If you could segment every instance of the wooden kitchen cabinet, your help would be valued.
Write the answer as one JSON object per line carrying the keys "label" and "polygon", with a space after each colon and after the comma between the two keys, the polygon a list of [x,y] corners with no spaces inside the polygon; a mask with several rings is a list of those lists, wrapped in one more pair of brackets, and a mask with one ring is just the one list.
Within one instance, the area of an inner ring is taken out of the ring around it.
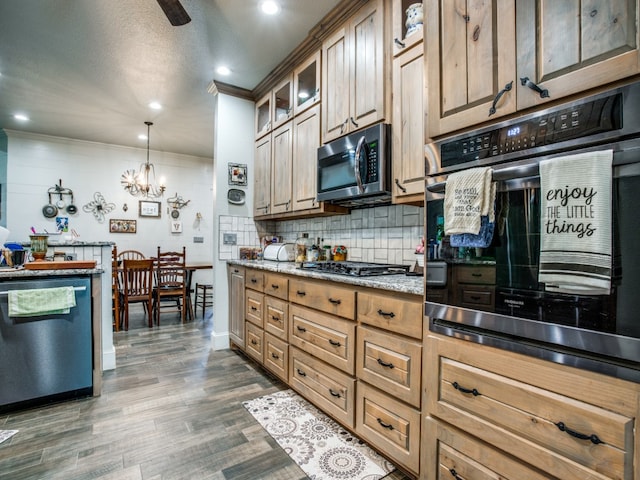
{"label": "wooden kitchen cabinet", "polygon": [[424,159],[425,127],[427,119],[426,96],[424,76],[423,42],[420,43],[393,59],[393,112],[392,131],[393,143],[392,154],[393,176],[392,197],[393,203],[420,203],[424,201],[425,185],[424,181],[425,173]]}
{"label": "wooden kitchen cabinet", "polygon": [[433,137],[476,125],[538,105],[587,91],[640,73],[639,21],[638,2],[624,0],[580,2],[576,0],[557,2],[546,0],[493,0],[489,2],[452,2],[444,0],[426,0],[425,5],[425,38],[427,51],[425,66],[428,89],[428,136]]}
{"label": "wooden kitchen cabinet", "polygon": [[256,140],[271,132],[272,126],[272,118],[273,114],[272,107],[272,92],[269,92],[255,103],[255,130]]}
{"label": "wooden kitchen cabinet", "polygon": [[245,269],[237,266],[227,265],[228,281],[230,286],[229,291],[229,333],[230,341],[236,346],[242,349],[245,349],[245,298],[244,294],[245,286]]}
{"label": "wooden kitchen cabinet", "polygon": [[322,142],[326,143],[343,135],[373,124],[386,118],[388,114],[388,87],[390,83],[388,63],[389,58],[387,45],[385,39],[385,17],[386,6],[384,0],[373,0],[368,2],[344,25],[323,41],[322,54]]}
{"label": "wooden kitchen cabinet", "polygon": [[292,188],[293,140],[293,125],[291,121],[272,131],[271,176],[262,178],[262,182],[271,182],[271,206],[270,213],[274,214],[287,212],[291,210]]}
{"label": "wooden kitchen cabinet", "polygon": [[321,205],[316,201],[317,191],[317,150],[320,145],[320,105],[315,105],[294,118],[293,123],[293,157],[295,161],[293,162],[292,211],[299,211],[317,208]]}
{"label": "wooden kitchen cabinet", "polygon": [[321,76],[321,51],[318,50],[293,70],[294,98],[294,115],[296,116],[319,103],[321,98],[320,94]]}
{"label": "wooden kitchen cabinet", "polygon": [[250,322],[261,328],[264,328],[264,294],[253,290],[245,289],[245,319]]}
{"label": "wooden kitchen cabinet", "polygon": [[495,294],[496,272],[495,265],[454,265],[452,269],[453,273],[452,276],[455,295],[455,305],[467,308],[488,311],[493,311],[495,308]]}
{"label": "wooden kitchen cabinet", "polygon": [[407,18],[406,11],[409,6],[416,3],[422,3],[415,0],[392,0],[392,34],[393,38],[391,46],[394,56],[400,55],[409,50],[415,45],[422,42],[424,29],[419,29],[407,36],[407,31],[406,22]]}
{"label": "wooden kitchen cabinet", "polygon": [[426,60],[425,64],[428,89],[428,135],[433,137],[516,112],[515,58],[516,54],[515,35],[515,9],[514,0],[494,0],[485,2],[475,1],[466,2],[443,0],[426,0],[424,4],[425,24]]}
{"label": "wooden kitchen cabinet", "polygon": [[293,118],[294,111],[293,106],[293,87],[292,74],[289,74],[274,87],[272,91],[272,130],[274,130]]}
{"label": "wooden kitchen cabinet", "polygon": [[[524,463],[531,472],[543,472],[552,477],[573,480],[614,478],[621,479],[637,478],[639,474],[637,425],[640,402],[640,388],[638,384],[462,340],[432,334],[428,338],[425,348],[423,372],[438,372],[434,375],[424,374],[424,393],[423,414],[444,427],[451,426],[499,451]],[[423,439],[423,464],[428,474],[441,446],[437,438],[425,432]],[[475,454],[465,454],[480,464],[485,464],[486,456]],[[530,478],[529,475],[513,477],[506,478]]]}
{"label": "wooden kitchen cabinet", "polygon": [[265,296],[265,309],[264,330],[272,335],[285,341],[288,341],[288,324],[289,320],[288,309],[288,302],[280,299],[268,296]]}
{"label": "wooden kitchen cabinet", "polygon": [[288,353],[288,346],[287,342],[274,336],[267,332],[264,333],[263,365],[283,381],[288,383],[288,368],[289,364]]}
{"label": "wooden kitchen cabinet", "polygon": [[263,360],[263,353],[264,333],[263,329],[250,322],[245,322],[246,333],[245,352],[252,358],[259,363],[262,364]]}
{"label": "wooden kitchen cabinet", "polygon": [[[272,148],[271,135],[267,135],[257,140],[255,146],[254,169],[254,178],[253,182],[254,190],[254,200],[253,213],[256,218],[267,215],[271,212],[271,155],[272,157],[271,148]],[[269,182],[264,180],[269,178]]]}
{"label": "wooden kitchen cabinet", "polygon": [[[593,0],[586,2],[572,1],[516,0],[517,68],[517,99],[518,109],[530,107],[578,93],[640,73],[640,58],[638,26],[640,20],[638,1],[622,0]],[[529,81],[548,93],[546,97],[533,89]]]}

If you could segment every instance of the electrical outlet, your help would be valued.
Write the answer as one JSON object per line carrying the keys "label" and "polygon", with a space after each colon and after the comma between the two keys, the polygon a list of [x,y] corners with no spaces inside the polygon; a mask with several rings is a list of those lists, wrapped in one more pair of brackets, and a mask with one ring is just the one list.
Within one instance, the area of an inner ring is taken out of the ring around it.
{"label": "electrical outlet", "polygon": [[237,241],[237,234],[233,233],[223,233],[223,244],[228,245],[236,245]]}
{"label": "electrical outlet", "polygon": [[204,243],[204,238],[202,237],[193,237],[193,243]]}

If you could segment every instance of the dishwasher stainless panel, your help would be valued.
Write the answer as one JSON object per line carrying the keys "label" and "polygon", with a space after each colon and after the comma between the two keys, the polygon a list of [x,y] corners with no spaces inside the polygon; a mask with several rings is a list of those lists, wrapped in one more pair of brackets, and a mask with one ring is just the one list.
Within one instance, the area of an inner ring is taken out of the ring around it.
{"label": "dishwasher stainless panel", "polygon": [[[92,394],[93,346],[91,295],[91,282],[89,277],[54,278],[0,282],[0,410],[4,411]],[[8,317],[8,291],[59,287],[71,285],[75,289],[76,305],[68,314],[53,314],[30,317]]]}

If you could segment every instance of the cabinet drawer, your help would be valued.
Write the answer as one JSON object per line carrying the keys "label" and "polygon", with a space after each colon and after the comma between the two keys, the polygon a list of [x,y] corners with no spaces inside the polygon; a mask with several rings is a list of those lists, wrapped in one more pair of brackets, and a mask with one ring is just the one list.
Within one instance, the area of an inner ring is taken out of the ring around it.
{"label": "cabinet drawer", "polygon": [[264,288],[264,272],[256,270],[251,269],[247,269],[245,275],[245,284],[246,288],[249,288],[258,291],[263,292]]}
{"label": "cabinet drawer", "polygon": [[356,431],[363,439],[387,455],[393,461],[403,466],[411,472],[418,473],[419,468],[420,428],[420,412],[388,396],[363,382],[359,381],[357,386],[356,405]]}
{"label": "cabinet drawer", "polygon": [[300,350],[292,346],[290,350],[290,379],[289,384],[296,390],[324,411],[349,428],[354,428],[355,392],[355,379]]}
{"label": "cabinet drawer", "polygon": [[549,476],[540,473],[529,466],[514,459],[461,431],[445,425],[427,416],[423,426],[423,434],[422,455],[424,459],[422,465],[425,471],[421,472],[424,478],[470,479],[533,480],[548,480]]}
{"label": "cabinet drawer", "polygon": [[392,296],[377,291],[373,292],[358,292],[357,307],[357,317],[358,321],[397,333],[420,339],[422,338],[422,326],[423,318],[421,297],[398,293]]}
{"label": "cabinet drawer", "polygon": [[421,374],[422,344],[399,336],[365,327],[360,325],[357,330],[357,357],[356,376],[403,401],[404,401],[420,409],[421,389]]}
{"label": "cabinet drawer", "polygon": [[289,324],[289,342],[302,350],[311,354],[353,376],[355,369],[355,322],[350,321],[328,315],[306,308],[291,304],[289,308],[290,315]]}
{"label": "cabinet drawer", "polygon": [[[467,341],[450,352],[439,351],[437,365],[424,366],[431,371],[440,372],[439,386],[426,390],[428,396],[438,395],[434,406],[429,398],[429,414],[438,417],[559,478],[572,479],[600,478],[598,474],[611,478],[627,479],[632,477],[634,442],[634,412],[618,412],[597,404],[610,396],[606,382],[582,379],[588,372],[570,372],[553,367],[548,367],[530,358],[499,353],[487,347],[480,349]],[[624,403],[637,401],[637,393],[630,389],[624,396]],[[448,346],[450,342],[444,342],[440,348]],[[490,367],[480,367],[485,361]],[[426,348],[433,349],[430,343]]]}
{"label": "cabinet drawer", "polygon": [[245,290],[245,315],[247,320],[262,328],[263,324],[264,294],[249,290]]}
{"label": "cabinet drawer", "polygon": [[264,366],[279,377],[283,382],[288,382],[288,344],[280,339],[268,333],[264,333],[264,353],[263,357],[264,361]]}
{"label": "cabinet drawer", "polygon": [[264,292],[265,294],[279,298],[283,300],[288,300],[288,278],[284,276],[271,273],[266,273],[264,277]]}
{"label": "cabinet drawer", "polygon": [[288,341],[288,302],[269,296],[265,296],[264,303],[265,304],[264,311],[264,330],[269,333],[285,341]]}
{"label": "cabinet drawer", "polygon": [[495,284],[496,278],[495,266],[478,266],[456,265],[454,269],[456,281],[459,283],[484,284],[490,285]]}
{"label": "cabinet drawer", "polygon": [[355,319],[355,293],[354,289],[337,286],[326,281],[320,282],[291,278],[289,281],[289,301],[296,303],[328,313],[350,319]]}
{"label": "cabinet drawer", "polygon": [[263,348],[264,334],[262,329],[247,321],[245,325],[246,331],[246,353],[261,364],[263,363]]}
{"label": "cabinet drawer", "polygon": [[463,306],[473,308],[474,306],[485,307],[494,307],[494,300],[495,288],[476,285],[477,286],[460,286],[459,291],[460,305]]}

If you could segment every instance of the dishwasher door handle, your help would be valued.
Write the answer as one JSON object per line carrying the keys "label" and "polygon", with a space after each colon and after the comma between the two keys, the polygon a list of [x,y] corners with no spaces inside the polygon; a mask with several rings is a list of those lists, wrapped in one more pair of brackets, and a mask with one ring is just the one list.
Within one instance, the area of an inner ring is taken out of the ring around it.
{"label": "dishwasher door handle", "polygon": [[[74,289],[74,291],[86,291],[87,288],[85,286],[81,286],[79,287],[73,287]],[[4,295],[8,295],[9,291],[8,290],[6,291],[0,291],[0,296]]]}

